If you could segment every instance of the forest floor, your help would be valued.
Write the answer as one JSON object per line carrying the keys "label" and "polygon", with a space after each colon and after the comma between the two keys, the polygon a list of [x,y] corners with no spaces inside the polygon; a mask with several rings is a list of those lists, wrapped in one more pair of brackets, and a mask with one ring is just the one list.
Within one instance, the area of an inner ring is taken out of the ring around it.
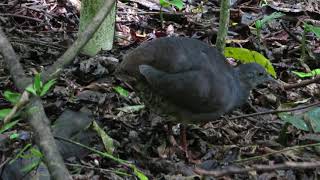
{"label": "forest floor", "polygon": [[[96,132],[91,125],[88,129],[82,128],[79,137],[73,139],[98,150],[111,152],[113,156],[127,161],[135,165],[149,179],[195,179],[203,177],[207,179],[319,179],[320,153],[319,143],[320,139],[320,108],[317,100],[320,96],[320,83],[302,83],[316,78],[316,71],[308,77],[302,77],[293,72],[309,72],[320,67],[320,2],[316,0],[278,1],[250,1],[236,0],[232,2],[227,43],[228,47],[241,47],[260,52],[271,61],[280,83],[297,85],[291,88],[279,89],[269,86],[262,86],[252,91],[247,105],[201,126],[197,124],[188,125],[187,130],[188,147],[193,157],[198,163],[188,162],[183,154],[175,149],[168,140],[168,124],[160,117],[156,115],[147,107],[142,108],[143,103],[131,87],[115,77],[113,73],[124,54],[146,41],[163,36],[185,36],[195,38],[214,45],[219,23],[219,2],[215,0],[200,0],[186,1],[181,12],[173,7],[163,9],[164,23],[160,21],[159,4],[152,0],[124,0],[117,3],[115,43],[112,51],[104,51],[93,57],[80,54],[75,58],[74,62],[65,69],[50,92],[42,98],[46,114],[53,124],[54,134],[61,136],[75,135],[77,121],[86,122],[86,128],[94,121],[106,134]],[[41,72],[55,62],[76,39],[79,25],[79,10],[74,1],[49,1],[29,0],[27,1],[4,1],[0,3],[0,24],[18,55],[26,73],[31,77],[37,72]],[[60,150],[74,179],[143,179],[126,166],[87,150],[73,146]],[[29,173],[20,171],[34,162],[19,154],[28,143],[35,144],[32,138],[34,134],[26,118],[22,118],[16,125],[2,132],[0,139],[1,165],[1,179],[20,179]],[[5,90],[15,91],[16,88],[0,56],[0,109],[13,107],[4,97]],[[273,18],[262,25],[260,37],[256,32],[256,22],[275,12],[282,13],[281,17]],[[173,135],[179,144],[179,123],[172,127]],[[248,117],[241,117],[242,115],[260,112],[272,112]],[[301,49],[304,33],[306,48],[304,58]],[[8,163],[8,160],[20,159],[21,164]],[[102,137],[112,143],[108,146],[103,144]],[[289,112],[276,112],[287,108]],[[303,108],[311,104],[316,105]]]}

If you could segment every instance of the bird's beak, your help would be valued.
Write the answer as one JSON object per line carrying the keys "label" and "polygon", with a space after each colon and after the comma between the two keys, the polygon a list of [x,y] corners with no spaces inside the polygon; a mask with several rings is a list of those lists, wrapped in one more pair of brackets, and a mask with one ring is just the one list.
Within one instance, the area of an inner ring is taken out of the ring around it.
{"label": "bird's beak", "polygon": [[272,83],[277,83],[279,82],[270,75],[267,75],[267,82]]}
{"label": "bird's beak", "polygon": [[276,79],[275,79],[270,75],[269,74],[266,82],[269,84],[272,84],[276,86],[281,87],[284,85]]}

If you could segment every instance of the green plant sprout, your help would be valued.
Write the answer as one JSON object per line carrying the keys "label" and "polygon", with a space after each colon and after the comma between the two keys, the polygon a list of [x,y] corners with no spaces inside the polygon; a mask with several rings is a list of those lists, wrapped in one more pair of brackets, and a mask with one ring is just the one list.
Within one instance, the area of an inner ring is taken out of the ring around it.
{"label": "green plant sprout", "polygon": [[168,7],[172,6],[177,7],[180,11],[184,6],[183,0],[159,0],[160,6],[160,17],[161,25],[163,25],[163,21],[164,21],[162,8],[164,7]]}
{"label": "green plant sprout", "polygon": [[27,91],[32,94],[36,96],[40,96],[41,97],[45,95],[49,90],[56,82],[56,79],[53,79],[49,81],[45,84],[43,85],[42,81],[41,80],[40,74],[39,73],[35,75],[34,81],[33,85],[29,85],[26,89],[26,91]]}
{"label": "green plant sprout", "polygon": [[320,38],[320,27],[318,27],[305,23],[304,24],[304,30],[302,36],[302,38],[301,43],[302,41],[301,48],[301,61],[304,61],[306,57],[306,34],[309,32],[315,33],[316,37]]}
{"label": "green plant sprout", "polygon": [[42,160],[43,156],[43,154],[37,149],[33,147],[32,148],[32,144],[28,144],[24,146],[22,150],[16,155],[14,159],[12,159],[9,163],[11,164],[17,160],[19,158],[26,159],[30,159],[31,161],[30,163],[23,167],[21,171],[25,173],[27,173],[33,170],[37,167],[38,167]]}
{"label": "green plant sprout", "polygon": [[260,42],[261,35],[261,31],[265,26],[267,23],[279,18],[285,15],[286,14],[284,14],[280,12],[275,12],[267,16],[265,16],[260,20],[258,20],[255,22],[256,32],[257,30],[256,34],[257,32],[258,41]]}
{"label": "green plant sprout", "polygon": [[[41,97],[45,95],[56,82],[55,78],[51,80],[44,84],[41,81],[40,74],[36,74],[34,78],[34,82],[33,84],[28,86],[25,90],[30,93],[34,95],[39,96]],[[15,105],[19,102],[22,95],[20,93],[9,91],[5,91],[3,95],[5,99],[13,105]],[[13,112],[15,113],[13,117],[15,119],[14,121],[9,123],[5,122],[4,127],[3,125],[0,129],[0,133],[2,133],[12,128],[18,123],[20,119],[19,120],[20,111],[16,111],[18,112]],[[3,108],[5,109],[0,109],[0,121],[5,119],[11,112],[13,108]]]}
{"label": "green plant sprout", "polygon": [[[292,114],[287,112],[283,112],[278,114],[281,120],[285,122],[285,124],[282,129],[278,139],[281,144],[286,145],[287,141],[287,134],[289,125],[291,125],[300,130],[313,133],[319,133],[320,131],[320,107],[315,107],[317,108],[313,108],[310,110],[300,114]],[[319,139],[315,140],[319,142],[320,141]]]}

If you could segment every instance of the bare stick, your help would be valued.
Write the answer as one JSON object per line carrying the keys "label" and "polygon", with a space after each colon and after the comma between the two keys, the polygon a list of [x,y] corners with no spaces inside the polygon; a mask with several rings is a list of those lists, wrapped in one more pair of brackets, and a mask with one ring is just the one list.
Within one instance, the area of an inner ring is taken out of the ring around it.
{"label": "bare stick", "polygon": [[320,104],[320,102],[316,102],[305,106],[293,108],[280,110],[275,110],[263,112],[259,112],[250,114],[247,114],[239,116],[228,118],[226,119],[232,120],[242,118],[257,116],[261,115],[270,114],[274,114],[284,112],[290,112],[299,110],[304,109],[315,106],[319,106]]}
{"label": "bare stick", "polygon": [[270,171],[286,169],[310,169],[319,168],[320,166],[320,161],[315,161],[317,162],[285,162],[284,164],[268,165],[253,165],[253,167],[245,168],[229,167],[224,169],[211,171],[207,171],[202,169],[196,169],[195,172],[204,176],[210,176],[219,177],[228,175],[239,174],[247,173],[250,171]]}
{"label": "bare stick", "polygon": [[284,87],[285,90],[296,88],[301,87],[303,87],[310,84],[319,82],[320,80],[320,75],[316,76],[316,77],[312,79],[304,80],[298,83],[289,84],[285,84]]}

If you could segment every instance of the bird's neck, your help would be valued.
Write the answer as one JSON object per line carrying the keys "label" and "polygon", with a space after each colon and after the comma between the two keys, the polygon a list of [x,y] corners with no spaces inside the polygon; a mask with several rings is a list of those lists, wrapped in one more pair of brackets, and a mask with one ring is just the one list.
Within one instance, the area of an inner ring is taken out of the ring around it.
{"label": "bird's neck", "polygon": [[235,93],[237,98],[234,98],[237,100],[233,103],[238,107],[239,107],[246,103],[248,98],[250,94],[250,92],[252,88],[248,86],[248,85],[243,78],[241,78],[240,72],[238,68],[235,68],[235,78],[237,78],[236,82],[240,83],[238,84],[238,88],[239,87]]}

